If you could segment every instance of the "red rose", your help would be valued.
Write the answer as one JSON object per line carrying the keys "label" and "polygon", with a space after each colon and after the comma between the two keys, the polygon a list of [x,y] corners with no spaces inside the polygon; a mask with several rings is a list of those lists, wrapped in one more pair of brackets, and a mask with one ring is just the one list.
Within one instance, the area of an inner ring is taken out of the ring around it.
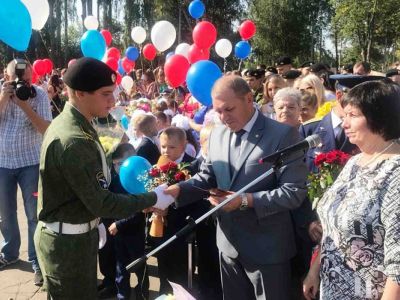
{"label": "red rose", "polygon": [[177,172],[174,176],[174,178],[177,182],[184,181],[186,179],[186,175],[182,172],[181,171]]}
{"label": "red rose", "polygon": [[177,164],[174,162],[168,162],[168,163],[163,165],[159,167],[160,169],[163,173],[167,173],[168,171],[173,170],[177,168]]}
{"label": "red rose", "polygon": [[350,158],[350,155],[345,153],[342,153],[342,154],[339,160],[340,160],[340,165],[345,165]]}
{"label": "red rose", "polygon": [[153,177],[157,177],[160,173],[160,170],[157,168],[152,168],[151,170],[150,168],[149,175]]}
{"label": "red rose", "polygon": [[333,164],[337,162],[337,155],[336,151],[331,151],[326,154],[326,163],[331,164]]}
{"label": "red rose", "polygon": [[326,155],[325,153],[321,153],[319,154],[315,157],[314,162],[317,167],[321,166],[326,160]]}

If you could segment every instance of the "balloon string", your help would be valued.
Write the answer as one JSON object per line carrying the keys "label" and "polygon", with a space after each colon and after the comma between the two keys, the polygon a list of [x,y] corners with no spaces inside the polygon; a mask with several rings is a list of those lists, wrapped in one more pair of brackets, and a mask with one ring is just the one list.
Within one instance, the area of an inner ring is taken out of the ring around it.
{"label": "balloon string", "polygon": [[[142,56],[141,54],[140,57],[142,71],[144,71],[143,62],[143,56],[142,58],[143,53],[144,52],[142,52],[143,48],[142,44],[139,44],[140,53],[142,53]],[[140,80],[140,78],[137,78],[137,80]]]}
{"label": "balloon string", "polygon": [[224,66],[223,67],[224,73],[226,73],[227,61],[225,57],[224,60]]}
{"label": "balloon string", "polygon": [[44,45],[49,58],[50,58],[50,54],[48,48],[44,39],[43,38],[41,31],[39,30],[38,32],[42,41]]}
{"label": "balloon string", "polygon": [[239,65],[239,71],[241,71],[241,67],[243,60],[241,58]]}

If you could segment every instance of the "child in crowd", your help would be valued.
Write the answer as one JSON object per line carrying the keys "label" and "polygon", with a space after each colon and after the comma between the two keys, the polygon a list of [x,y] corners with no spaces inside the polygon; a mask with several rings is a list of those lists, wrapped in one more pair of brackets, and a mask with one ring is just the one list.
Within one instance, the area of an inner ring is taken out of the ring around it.
{"label": "child in crowd", "polygon": [[145,114],[137,116],[134,120],[134,126],[136,130],[137,134],[141,135],[142,139],[140,143],[136,149],[137,155],[142,157],[148,160],[152,165],[156,164],[159,158],[160,154],[157,144],[157,136],[158,132],[157,127],[157,119],[152,115]]}

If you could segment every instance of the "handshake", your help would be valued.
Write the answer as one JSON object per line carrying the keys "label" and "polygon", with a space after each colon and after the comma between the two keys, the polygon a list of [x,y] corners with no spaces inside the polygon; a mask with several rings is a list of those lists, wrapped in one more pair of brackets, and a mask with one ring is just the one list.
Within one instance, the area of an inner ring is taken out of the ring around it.
{"label": "handshake", "polygon": [[168,185],[166,184],[162,184],[154,189],[153,191],[157,194],[157,201],[155,205],[152,207],[162,210],[164,210],[175,201],[175,198],[169,194],[163,192],[168,188]]}

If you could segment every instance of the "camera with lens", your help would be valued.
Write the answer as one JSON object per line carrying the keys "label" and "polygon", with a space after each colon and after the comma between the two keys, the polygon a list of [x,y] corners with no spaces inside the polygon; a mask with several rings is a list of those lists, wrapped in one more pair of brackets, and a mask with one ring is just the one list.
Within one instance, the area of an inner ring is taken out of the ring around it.
{"label": "camera with lens", "polygon": [[23,101],[27,101],[30,98],[34,98],[36,95],[36,91],[34,87],[29,85],[29,83],[22,79],[21,79],[23,76],[27,67],[27,64],[25,60],[21,59],[15,59],[15,68],[16,80],[11,83],[14,87],[16,95],[19,99]]}

